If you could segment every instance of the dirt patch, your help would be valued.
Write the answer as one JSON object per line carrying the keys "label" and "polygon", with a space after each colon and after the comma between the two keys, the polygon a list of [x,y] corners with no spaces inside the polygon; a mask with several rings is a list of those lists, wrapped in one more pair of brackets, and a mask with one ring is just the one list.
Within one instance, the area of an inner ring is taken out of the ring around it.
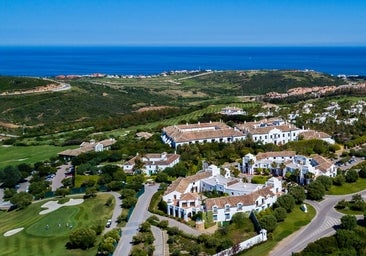
{"label": "dirt patch", "polygon": [[11,236],[23,230],[24,228],[25,227],[20,227],[22,228],[19,228],[8,231],[5,233],[4,234],[5,237]]}
{"label": "dirt patch", "polygon": [[143,107],[135,111],[138,112],[143,112],[150,111],[159,110],[167,108],[172,108],[174,107],[164,106],[152,106],[148,107]]}
{"label": "dirt patch", "polygon": [[4,122],[0,121],[0,126],[7,128],[13,129],[18,128],[21,126],[15,124],[9,123]]}

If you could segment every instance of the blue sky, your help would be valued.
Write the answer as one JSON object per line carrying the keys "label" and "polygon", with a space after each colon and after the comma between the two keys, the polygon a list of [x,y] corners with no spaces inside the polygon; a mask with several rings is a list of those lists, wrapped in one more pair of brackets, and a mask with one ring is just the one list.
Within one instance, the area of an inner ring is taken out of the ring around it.
{"label": "blue sky", "polygon": [[365,16],[366,0],[263,0],[121,0],[0,0],[0,45],[224,45],[247,46],[282,46],[321,45],[332,46],[345,45],[366,46],[366,20]]}

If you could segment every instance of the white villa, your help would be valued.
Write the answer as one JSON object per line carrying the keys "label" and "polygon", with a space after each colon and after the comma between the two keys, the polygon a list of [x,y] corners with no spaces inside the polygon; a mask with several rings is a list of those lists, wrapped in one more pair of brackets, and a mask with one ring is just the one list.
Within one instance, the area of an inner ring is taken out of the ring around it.
{"label": "white villa", "polygon": [[212,142],[218,142],[229,143],[240,140],[244,140],[246,137],[243,133],[221,122],[216,122],[202,123],[198,122],[197,124],[192,124],[178,125],[170,126],[163,128],[161,137],[164,143],[168,144],[172,147],[176,148],[181,145],[188,144]]}
{"label": "white villa", "polygon": [[252,154],[248,154],[243,157],[243,172],[251,174],[255,174],[254,173],[256,169],[268,169],[272,170],[275,174],[285,176],[286,172],[294,173],[297,169],[299,171],[300,181],[301,184],[304,184],[307,174],[310,174],[316,178],[317,177],[323,175],[330,177],[335,177],[337,174],[337,168],[330,160],[323,157],[319,155],[315,155],[311,157],[308,157],[300,155],[296,155],[294,151],[281,151],[279,152],[273,152],[259,153],[255,156]]}
{"label": "white villa", "polygon": [[130,173],[132,172],[135,165],[136,160],[139,159],[143,162],[143,166],[144,165],[142,170],[144,171],[146,175],[150,175],[158,172],[163,170],[168,167],[172,167],[178,163],[179,163],[180,159],[180,155],[178,154],[167,154],[166,152],[159,154],[149,154],[141,155],[141,156],[137,154],[136,156],[124,163],[123,167],[124,171]]}
{"label": "white villa", "polygon": [[83,142],[81,143],[79,148],[75,149],[68,149],[58,153],[58,155],[68,161],[72,158],[77,156],[81,154],[81,153],[85,153],[93,151],[97,152],[101,152],[105,150],[109,150],[110,149],[112,145],[116,143],[116,139],[111,138],[109,139],[108,139],[97,142],[94,140],[90,140],[90,142]]}
{"label": "white villa", "polygon": [[223,108],[219,113],[223,115],[246,115],[246,113],[243,109],[236,107],[232,107],[226,106],[228,107]]}
{"label": "white villa", "polygon": [[272,143],[278,145],[282,145],[287,143],[291,141],[297,141],[298,139],[299,133],[304,130],[298,128],[292,124],[290,124],[279,118],[272,118],[270,119],[265,119],[258,121],[251,122],[247,122],[243,124],[236,125],[236,127],[244,133],[252,138],[254,142],[260,142],[264,144]]}
{"label": "white villa", "polygon": [[[253,210],[259,211],[271,206],[277,199],[277,195],[282,192],[282,183],[276,178],[272,178],[265,184],[256,184],[244,183],[239,179],[230,177],[230,172],[227,168],[225,176],[220,175],[220,170],[217,166],[211,165],[207,169],[189,177],[179,178],[172,183],[164,194],[162,199],[168,204],[167,213],[170,215],[188,220],[192,215],[201,211],[213,212],[214,221],[227,221],[231,219],[232,215],[238,212],[249,212]],[[205,205],[199,193],[205,191],[212,191],[214,190],[229,194],[229,196],[212,199],[205,199]],[[237,200],[240,200],[236,203],[233,202]],[[230,211],[228,215],[228,208]]]}

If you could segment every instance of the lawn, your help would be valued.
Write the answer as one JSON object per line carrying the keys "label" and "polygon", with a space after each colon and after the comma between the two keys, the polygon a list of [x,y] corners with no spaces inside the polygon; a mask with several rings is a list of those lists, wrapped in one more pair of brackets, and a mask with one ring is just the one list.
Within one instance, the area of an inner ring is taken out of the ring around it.
{"label": "lawn", "polygon": [[307,205],[308,212],[304,213],[300,208],[301,207],[296,207],[287,217],[284,222],[280,223],[275,230],[272,235],[272,239],[270,238],[266,242],[252,248],[238,255],[247,256],[269,255],[270,251],[276,246],[279,241],[290,235],[302,227],[308,224],[312,220],[316,213],[315,209],[311,205]]}
{"label": "lawn", "polygon": [[34,164],[34,163],[50,159],[52,157],[56,157],[58,153],[71,147],[59,147],[48,145],[41,145],[39,146],[12,146],[8,147],[0,146],[0,168],[4,168],[5,166],[12,165],[18,165],[22,163]]}
{"label": "lawn", "polygon": [[60,255],[67,256],[71,255],[82,256],[96,255],[97,249],[97,245],[90,249],[86,250],[68,250],[64,247],[68,240],[68,237],[71,231],[78,227],[86,226],[89,227],[99,221],[105,222],[111,217],[114,205],[109,207],[105,206],[106,199],[112,196],[106,194],[101,194],[95,198],[87,199],[83,204],[74,206],[66,206],[62,207],[56,211],[43,215],[38,214],[43,208],[40,207],[47,201],[38,202],[31,205],[24,210],[7,212],[1,213],[0,226],[0,235],[8,231],[17,228],[24,227],[24,230],[12,236],[6,237],[1,236],[0,243],[0,255],[48,255]]}
{"label": "lawn", "polygon": [[335,186],[333,185],[330,189],[327,194],[332,195],[339,195],[350,194],[358,192],[366,189],[366,179],[362,178],[360,178],[354,183],[345,183],[341,186]]}

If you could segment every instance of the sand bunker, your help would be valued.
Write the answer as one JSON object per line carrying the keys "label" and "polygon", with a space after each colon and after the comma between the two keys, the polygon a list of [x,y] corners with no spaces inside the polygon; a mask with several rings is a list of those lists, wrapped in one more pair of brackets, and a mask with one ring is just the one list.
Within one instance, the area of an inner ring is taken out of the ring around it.
{"label": "sand bunker", "polygon": [[8,231],[5,233],[4,234],[5,237],[11,236],[23,230],[25,228],[23,227],[21,228],[19,228]]}
{"label": "sand bunker", "polygon": [[61,207],[66,206],[71,206],[80,204],[84,202],[84,199],[70,199],[69,201],[63,204],[58,204],[58,202],[56,201],[49,201],[41,206],[43,208],[49,208],[45,210],[44,210],[39,213],[41,215],[49,213],[58,209]]}

